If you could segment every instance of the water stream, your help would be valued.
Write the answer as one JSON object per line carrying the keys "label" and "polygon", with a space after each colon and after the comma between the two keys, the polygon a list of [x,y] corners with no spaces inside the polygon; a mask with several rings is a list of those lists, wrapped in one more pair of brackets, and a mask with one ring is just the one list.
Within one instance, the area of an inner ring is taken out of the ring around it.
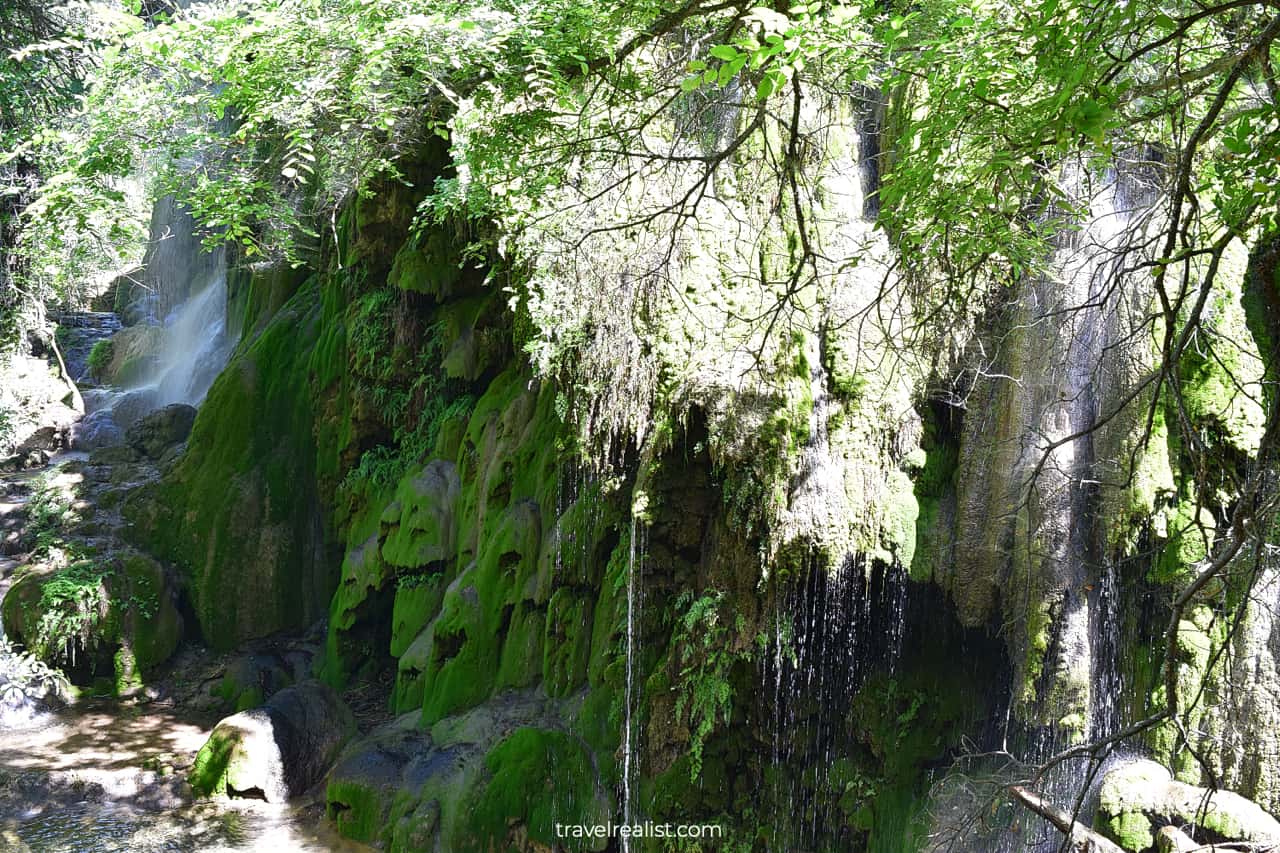
{"label": "water stream", "polygon": [[[622,800],[623,824],[636,823],[635,798],[635,783],[639,777],[637,713],[642,697],[637,682],[637,671],[640,648],[639,628],[643,601],[641,579],[644,555],[643,527],[632,514],[631,518],[627,576],[627,592],[626,649],[623,746]],[[631,849],[630,839],[624,835],[620,840],[624,852]]]}
{"label": "water stream", "polygon": [[[1049,348],[1049,373],[1027,377],[1058,393],[1043,405],[1018,468],[1026,473],[1045,457],[1032,498],[1041,528],[1033,533],[1042,553],[1039,571],[1061,590],[1062,601],[1045,661],[1046,677],[1056,681],[1041,684],[1041,702],[1060,704],[1045,709],[1050,722],[1014,738],[1024,742],[1019,758],[1035,766],[1080,741],[1102,739],[1120,729],[1123,685],[1119,664],[1119,582],[1114,564],[1107,558],[1105,536],[1098,521],[1104,476],[1099,466],[1099,422],[1110,400],[1123,390],[1105,366],[1119,357],[1127,298],[1120,270],[1125,260],[1120,250],[1131,224],[1119,177],[1113,170],[1096,176],[1082,168],[1068,170],[1064,183],[1072,196],[1087,201],[1088,219],[1080,231],[1063,235],[1056,259],[1059,275],[1028,285],[1027,327],[1058,328]],[[1099,764],[1083,758],[1058,764],[1037,785],[1041,794],[1058,807],[1089,819],[1101,774]],[[1056,851],[1062,843],[1062,833],[1038,818],[1020,814],[996,846],[1001,853]]]}

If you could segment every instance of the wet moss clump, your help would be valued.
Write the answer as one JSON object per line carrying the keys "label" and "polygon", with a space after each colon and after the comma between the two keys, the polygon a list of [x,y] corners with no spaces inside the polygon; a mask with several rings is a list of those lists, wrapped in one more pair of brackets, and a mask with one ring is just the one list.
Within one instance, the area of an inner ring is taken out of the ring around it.
{"label": "wet moss clump", "polygon": [[592,843],[582,839],[567,839],[557,833],[556,825],[590,825],[603,821],[595,791],[595,776],[588,751],[575,738],[562,732],[525,728],[516,731],[490,751],[484,762],[491,775],[471,804],[466,849],[505,849],[513,823],[521,824],[531,842],[572,850],[594,849]]}

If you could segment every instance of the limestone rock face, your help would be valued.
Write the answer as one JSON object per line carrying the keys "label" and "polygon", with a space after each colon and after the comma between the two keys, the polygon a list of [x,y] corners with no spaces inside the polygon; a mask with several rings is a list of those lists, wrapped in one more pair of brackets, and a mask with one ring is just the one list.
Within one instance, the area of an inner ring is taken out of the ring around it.
{"label": "limestone rock face", "polygon": [[196,417],[196,409],[189,405],[176,403],[164,407],[142,418],[128,429],[126,437],[130,445],[140,453],[152,458],[160,458],[168,448],[185,440],[190,433]]}
{"label": "limestone rock face", "polygon": [[330,688],[316,681],[307,681],[276,693],[265,705],[227,717],[217,725],[197,757],[191,776],[192,787],[202,795],[250,796],[259,794],[270,803],[282,803],[303,793],[322,778],[356,728],[354,717],[338,695]]}
{"label": "limestone rock face", "polygon": [[1106,775],[1101,789],[1097,823],[1104,832],[1127,849],[1137,851],[1153,848],[1160,828],[1171,825],[1185,828],[1198,827],[1205,840],[1280,843],[1280,823],[1255,803],[1233,792],[1220,790],[1215,792],[1175,780],[1164,766],[1148,760],[1139,760],[1120,766]]}
{"label": "limestone rock face", "polygon": [[[585,745],[574,736],[554,728],[563,709],[536,690],[508,691],[484,704],[422,730],[418,713],[405,714],[348,745],[326,780],[326,813],[343,836],[393,850],[487,850],[542,851],[554,849],[554,822],[606,821],[609,811],[605,792],[598,785]],[[604,849],[606,838],[568,849]]]}

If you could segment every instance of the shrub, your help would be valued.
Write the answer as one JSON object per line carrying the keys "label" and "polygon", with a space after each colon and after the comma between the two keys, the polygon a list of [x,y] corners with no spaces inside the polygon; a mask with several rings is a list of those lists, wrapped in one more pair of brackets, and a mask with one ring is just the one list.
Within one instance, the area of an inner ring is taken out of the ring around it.
{"label": "shrub", "polygon": [[96,342],[90,351],[87,361],[88,374],[95,380],[101,380],[106,370],[114,358],[114,344],[112,340],[108,339]]}

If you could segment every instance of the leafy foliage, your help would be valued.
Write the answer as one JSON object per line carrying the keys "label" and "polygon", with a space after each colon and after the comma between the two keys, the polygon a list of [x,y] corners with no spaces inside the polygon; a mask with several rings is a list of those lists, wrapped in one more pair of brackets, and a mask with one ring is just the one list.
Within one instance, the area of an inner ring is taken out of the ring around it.
{"label": "leafy foliage", "polygon": [[701,774],[703,747],[719,723],[728,724],[732,713],[734,691],[730,677],[733,666],[747,657],[733,650],[732,634],[742,628],[742,624],[730,625],[722,612],[725,602],[724,593],[712,592],[695,598],[692,592],[684,591],[676,601],[676,611],[680,612],[672,640],[672,658],[676,671],[675,717],[688,723],[690,734],[689,750],[691,782]]}
{"label": "leafy foliage", "polygon": [[0,658],[6,661],[5,683],[0,686],[0,702],[10,707],[21,707],[28,699],[63,693],[69,690],[70,682],[60,670],[49,665],[31,652],[17,647],[6,637],[0,637]]}
{"label": "leafy foliage", "polygon": [[410,346],[398,341],[397,325],[404,310],[401,301],[405,295],[392,286],[370,290],[358,298],[350,313],[349,365],[357,385],[357,393],[369,397],[392,433],[387,440],[365,451],[339,487],[340,494],[349,498],[380,493],[394,485],[412,465],[429,456],[444,423],[471,410],[476,399],[447,381],[442,370],[444,330],[439,323],[426,329],[424,334]]}
{"label": "leafy foliage", "polygon": [[56,571],[53,576],[43,583],[39,607],[40,618],[29,638],[33,653],[45,660],[59,660],[74,665],[77,653],[89,650],[101,623],[110,617],[111,601],[104,582],[110,573],[109,569],[87,560],[80,560]]}

